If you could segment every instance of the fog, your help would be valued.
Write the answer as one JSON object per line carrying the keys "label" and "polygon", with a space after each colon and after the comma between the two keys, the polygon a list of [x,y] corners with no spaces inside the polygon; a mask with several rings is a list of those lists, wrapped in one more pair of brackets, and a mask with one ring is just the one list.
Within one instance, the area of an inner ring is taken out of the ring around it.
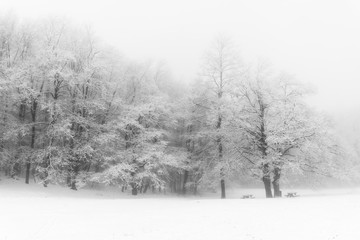
{"label": "fog", "polygon": [[62,16],[82,24],[89,24],[102,39],[115,46],[128,57],[142,60],[149,59],[166,62],[176,79],[188,82],[196,78],[203,52],[209,45],[214,36],[221,34],[231,37],[238,46],[244,59],[254,61],[259,58],[268,60],[277,68],[294,75],[298,80],[312,84],[317,93],[310,101],[313,105],[334,115],[355,114],[360,110],[360,95],[358,94],[360,74],[357,67],[360,60],[360,14],[360,3],[355,0],[336,1],[284,0],[268,1],[264,0],[246,1],[182,1],[177,2],[156,0],[152,1],[139,0],[131,1],[72,1],[68,0],[60,1],[34,0],[36,1],[6,0],[1,2],[1,9],[11,9],[18,17],[34,18],[52,16]]}

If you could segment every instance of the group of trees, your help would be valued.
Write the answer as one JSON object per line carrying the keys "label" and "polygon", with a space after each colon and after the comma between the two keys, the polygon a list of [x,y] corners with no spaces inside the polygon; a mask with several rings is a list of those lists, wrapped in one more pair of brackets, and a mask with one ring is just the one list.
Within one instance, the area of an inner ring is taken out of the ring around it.
{"label": "group of trees", "polygon": [[347,174],[343,162],[347,160],[335,136],[331,134],[331,125],[327,120],[307,107],[304,100],[307,90],[288,76],[275,74],[263,63],[254,68],[242,63],[231,43],[222,39],[217,39],[213,48],[206,54],[201,75],[189,88],[173,80],[164,65],[148,62],[140,63],[125,59],[115,50],[103,44],[88,27],[81,28],[53,19],[41,22],[23,23],[13,16],[5,16],[0,19],[0,154],[0,166],[5,175],[12,177],[24,176],[27,184],[32,177],[46,187],[50,182],[67,186],[75,190],[83,186],[102,184],[119,186],[124,192],[128,187],[134,195],[149,189],[162,191],[166,189],[183,194],[190,190],[196,193],[199,188],[216,188],[220,181],[221,195],[225,199],[225,181],[239,182],[254,179],[263,180],[267,197],[272,197],[272,184],[275,197],[281,196],[280,179],[284,177],[308,174],[343,177]]}
{"label": "group of trees", "polygon": [[330,119],[314,111],[306,104],[306,96],[312,92],[301,84],[295,81],[293,77],[287,74],[274,72],[264,61],[250,66],[241,61],[232,42],[223,38],[217,38],[205,56],[203,70],[191,99],[190,116],[188,120],[191,127],[191,138],[195,145],[190,154],[194,166],[200,166],[200,181],[210,186],[218,179],[221,189],[221,197],[225,199],[225,180],[240,179],[244,181],[249,176],[262,181],[266,192],[266,197],[281,197],[280,180],[290,181],[294,175],[302,176],[307,178],[330,177],[337,179],[348,180],[356,175],[351,169],[358,166],[355,155],[348,154],[337,135]]}

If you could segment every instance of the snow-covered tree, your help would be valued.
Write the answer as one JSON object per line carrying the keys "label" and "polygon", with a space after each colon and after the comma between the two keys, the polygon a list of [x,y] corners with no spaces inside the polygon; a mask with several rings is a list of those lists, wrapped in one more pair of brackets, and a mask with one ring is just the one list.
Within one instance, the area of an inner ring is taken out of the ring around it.
{"label": "snow-covered tree", "polygon": [[[239,142],[234,147],[239,154],[239,157],[246,160],[253,175],[261,178],[264,184],[267,197],[273,197],[270,185],[273,185],[275,197],[281,197],[280,184],[280,178],[287,172],[300,173],[311,171],[321,173],[334,171],[335,157],[340,155],[340,150],[336,140],[331,134],[331,127],[322,116],[309,108],[303,99],[308,92],[302,85],[292,80],[289,76],[272,74],[269,67],[260,63],[243,85],[239,87],[234,107],[233,126],[239,130],[234,138],[234,143]],[[243,139],[238,138],[243,135]]]}
{"label": "snow-covered tree", "polygon": [[199,130],[199,134],[206,135],[209,140],[207,143],[207,148],[213,152],[208,156],[209,166],[218,173],[220,179],[221,193],[221,198],[226,198],[225,188],[226,168],[225,170],[226,154],[226,137],[224,134],[226,130],[228,109],[230,104],[230,94],[235,83],[241,81],[242,69],[234,44],[228,39],[221,37],[213,41],[213,45],[206,54],[200,79],[202,82],[201,89],[195,89],[199,94],[193,101],[197,108],[202,108],[203,120],[206,126]]}

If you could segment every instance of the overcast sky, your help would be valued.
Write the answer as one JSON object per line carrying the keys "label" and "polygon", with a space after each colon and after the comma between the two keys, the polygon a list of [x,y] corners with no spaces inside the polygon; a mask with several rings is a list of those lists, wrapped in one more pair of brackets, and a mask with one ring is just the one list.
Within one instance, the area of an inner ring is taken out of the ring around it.
{"label": "overcast sky", "polygon": [[163,60],[168,63],[176,78],[186,81],[195,77],[204,51],[216,35],[221,34],[231,37],[238,46],[245,60],[266,59],[278,68],[295,75],[297,79],[313,84],[317,89],[317,96],[313,99],[312,104],[323,110],[335,112],[360,112],[360,0],[255,0],[237,1],[183,0],[179,1],[163,0],[131,0],[127,1],[113,0],[86,1],[68,0],[55,1],[45,0],[0,0],[0,10],[11,9],[20,17],[45,17],[51,15],[62,15],[81,23],[91,23],[96,32],[107,42],[118,47],[127,57],[138,59],[146,59]]}

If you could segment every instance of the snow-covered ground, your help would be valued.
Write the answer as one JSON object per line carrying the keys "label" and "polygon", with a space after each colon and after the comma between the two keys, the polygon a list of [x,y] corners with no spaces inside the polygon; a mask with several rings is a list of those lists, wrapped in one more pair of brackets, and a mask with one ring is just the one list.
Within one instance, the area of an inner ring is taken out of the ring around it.
{"label": "snow-covered ground", "polygon": [[[68,240],[72,239],[101,240],[136,240],[140,239],[169,240],[189,240],[196,239],[207,240],[211,239],[264,240],[281,239],[292,240],[299,239],[303,240],[312,239],[316,240],[341,239],[360,240],[360,191],[356,189],[314,191],[310,190],[297,190],[301,198],[263,199],[263,190],[240,190],[227,192],[230,199],[223,200],[217,199],[212,196],[207,198],[181,197],[148,194],[135,197],[112,190],[86,190],[74,191],[56,186],[43,187],[35,184],[26,185],[20,182],[1,179],[0,184],[0,240],[24,239],[29,240]],[[242,194],[256,194],[256,199],[239,199]]]}

